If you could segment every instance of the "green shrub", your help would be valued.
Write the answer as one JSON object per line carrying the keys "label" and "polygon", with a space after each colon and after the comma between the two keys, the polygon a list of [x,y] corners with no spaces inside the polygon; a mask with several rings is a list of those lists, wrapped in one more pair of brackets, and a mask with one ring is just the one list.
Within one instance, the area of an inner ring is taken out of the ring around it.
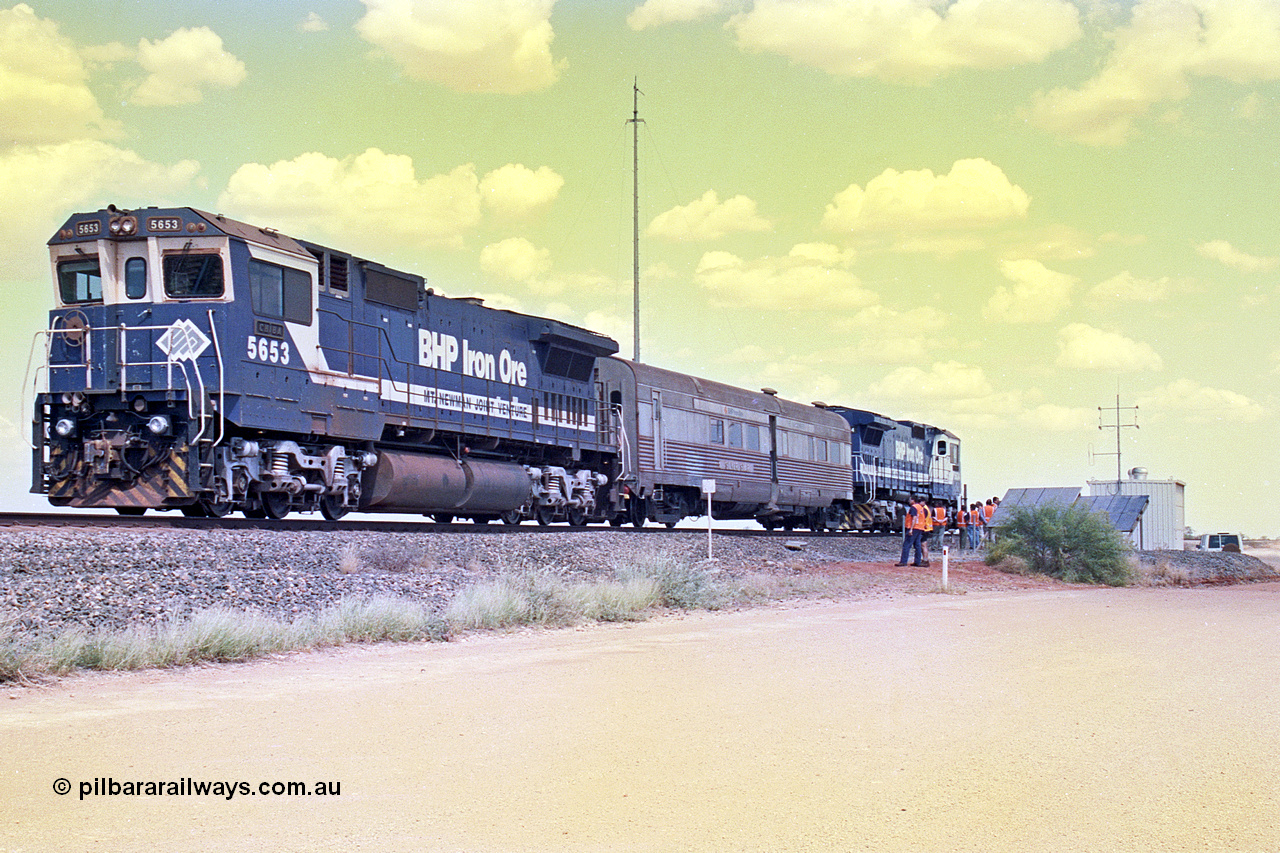
{"label": "green shrub", "polygon": [[1017,507],[1012,510],[1012,518],[996,529],[996,542],[988,549],[986,563],[995,566],[1011,554],[1025,561],[1029,570],[1071,582],[1123,586],[1132,582],[1132,571],[1128,558],[1130,547],[1103,513],[1091,513],[1082,505],[1045,504],[1037,507]]}

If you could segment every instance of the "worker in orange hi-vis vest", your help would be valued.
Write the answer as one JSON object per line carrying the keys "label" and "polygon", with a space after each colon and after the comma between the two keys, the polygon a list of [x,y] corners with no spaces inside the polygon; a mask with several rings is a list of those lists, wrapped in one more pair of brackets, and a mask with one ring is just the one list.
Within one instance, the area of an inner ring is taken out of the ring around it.
{"label": "worker in orange hi-vis vest", "polygon": [[939,550],[943,546],[947,521],[947,506],[943,503],[938,503],[932,510],[933,516],[932,520],[933,524],[933,543]]}
{"label": "worker in orange hi-vis vest", "polygon": [[970,539],[971,547],[975,550],[979,548],[982,540],[985,526],[984,522],[985,516],[983,509],[983,504],[974,502],[971,506],[970,519]]}
{"label": "worker in orange hi-vis vest", "polygon": [[991,538],[991,532],[992,526],[991,522],[999,499],[993,498],[987,500],[983,508],[984,516],[984,526],[986,538],[989,542]]}
{"label": "worker in orange hi-vis vest", "polygon": [[921,532],[917,528],[917,508],[914,502],[907,506],[903,522],[903,542],[900,560],[895,566],[902,567],[907,566],[909,556],[914,549],[916,561],[920,561],[921,548],[919,539]]}
{"label": "worker in orange hi-vis vest", "polygon": [[963,550],[969,546],[968,535],[969,537],[969,511],[962,503],[956,515],[956,524],[958,532],[958,541],[957,550]]}
{"label": "worker in orange hi-vis vest", "polygon": [[919,497],[914,505],[916,509],[916,524],[920,540],[920,558],[913,563],[913,565],[926,567],[930,565],[928,546],[934,527],[933,523],[932,510],[927,501],[924,497]]}

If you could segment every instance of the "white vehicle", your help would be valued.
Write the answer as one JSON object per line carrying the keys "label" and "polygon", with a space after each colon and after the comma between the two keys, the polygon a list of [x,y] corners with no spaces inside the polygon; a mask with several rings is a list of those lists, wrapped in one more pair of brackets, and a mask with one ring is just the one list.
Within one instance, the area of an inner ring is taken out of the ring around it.
{"label": "white vehicle", "polygon": [[1220,551],[1241,553],[1242,538],[1239,534],[1225,533],[1202,534],[1196,550],[1215,552]]}

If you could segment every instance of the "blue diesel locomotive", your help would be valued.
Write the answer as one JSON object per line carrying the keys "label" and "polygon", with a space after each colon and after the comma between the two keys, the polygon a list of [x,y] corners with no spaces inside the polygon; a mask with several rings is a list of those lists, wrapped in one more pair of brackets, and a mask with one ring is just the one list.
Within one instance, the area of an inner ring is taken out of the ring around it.
{"label": "blue diesel locomotive", "polygon": [[904,508],[914,496],[923,496],[933,503],[942,503],[954,508],[963,497],[960,462],[960,441],[953,433],[937,427],[904,420],[896,420],[868,411],[833,405],[831,409],[849,424],[852,439],[853,501],[844,526],[856,530],[900,530]]}
{"label": "blue diesel locomotive", "polygon": [[856,410],[798,403],[615,358],[616,341],[585,329],[434,293],[423,278],[310,242],[190,208],[108,209],[73,215],[48,243],[57,304],[36,340],[42,350],[33,417],[33,490],[57,506],[114,508],[125,515],[172,508],[190,515],[282,517],[293,511],[318,511],[331,520],[353,510],[492,521],[667,523],[701,513],[701,485],[713,478],[716,518],[755,518],[767,527],[859,530],[880,527],[913,492],[954,503],[960,489],[959,444],[949,432]]}
{"label": "blue diesel locomotive", "polygon": [[596,495],[612,475],[616,454],[592,390],[595,360],[618,350],[614,340],[561,322],[485,308],[477,300],[444,298],[425,287],[425,279],[274,232],[189,208],[108,210],[72,216],[49,243],[58,303],[44,336],[46,392],[36,399],[34,489],[59,506],[112,507],[129,514],[160,507],[219,516],[233,510],[279,518],[294,510],[319,510],[330,519],[354,509],[490,519],[528,514],[541,520],[597,516]]}

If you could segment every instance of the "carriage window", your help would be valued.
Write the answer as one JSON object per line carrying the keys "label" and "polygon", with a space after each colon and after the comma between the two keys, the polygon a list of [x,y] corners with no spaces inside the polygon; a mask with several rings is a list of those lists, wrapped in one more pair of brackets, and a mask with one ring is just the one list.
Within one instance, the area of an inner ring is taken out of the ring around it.
{"label": "carriage window", "polygon": [[251,302],[254,312],[263,316],[309,325],[311,321],[311,277],[307,272],[278,266],[250,259],[249,265]]}
{"label": "carriage window", "polygon": [[723,445],[725,441],[724,421],[719,419],[710,419],[710,443]]}
{"label": "carriage window", "polygon": [[126,297],[130,299],[140,299],[146,297],[147,287],[146,259],[142,258],[131,258],[125,261],[125,285]]}
{"label": "carriage window", "polygon": [[65,261],[58,264],[58,278],[61,301],[65,304],[92,302],[100,302],[102,298],[102,281],[98,260],[95,256],[71,261]]}
{"label": "carriage window", "polygon": [[736,422],[731,422],[729,425],[728,442],[730,447],[740,448],[743,447],[743,424]]}
{"label": "carriage window", "polygon": [[828,461],[828,445],[826,440],[820,439],[815,439],[816,461],[824,462]]}
{"label": "carriage window", "polygon": [[164,269],[165,291],[168,296],[181,298],[188,297],[217,297],[224,293],[223,267],[221,257],[215,253],[193,253],[184,251],[180,254],[167,255],[164,259]]}
{"label": "carriage window", "polygon": [[761,449],[760,442],[760,434],[759,427],[754,424],[749,424],[745,426],[745,445],[748,450],[758,451]]}

